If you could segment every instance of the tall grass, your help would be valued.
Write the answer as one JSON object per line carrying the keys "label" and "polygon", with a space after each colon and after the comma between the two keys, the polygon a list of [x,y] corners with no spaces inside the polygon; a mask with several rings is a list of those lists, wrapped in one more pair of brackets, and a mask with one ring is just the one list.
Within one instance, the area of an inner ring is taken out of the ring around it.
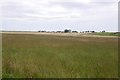
{"label": "tall grass", "polygon": [[110,32],[97,32],[95,33],[91,33],[91,34],[104,36],[120,36],[120,33]]}
{"label": "tall grass", "polygon": [[2,49],[3,57],[3,67],[2,65],[3,73],[3,77],[6,78],[32,78],[30,77],[37,78],[113,78],[118,77],[118,66],[117,68],[118,62],[118,46],[117,39],[115,38],[102,38],[82,37],[71,37],[59,36],[35,35],[9,34],[3,34],[3,51]]}

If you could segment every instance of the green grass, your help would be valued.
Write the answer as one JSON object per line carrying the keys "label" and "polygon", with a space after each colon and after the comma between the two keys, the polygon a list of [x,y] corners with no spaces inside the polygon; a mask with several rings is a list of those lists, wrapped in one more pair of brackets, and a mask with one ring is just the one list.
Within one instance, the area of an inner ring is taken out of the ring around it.
{"label": "green grass", "polygon": [[120,34],[119,33],[107,32],[95,32],[97,33],[92,33],[92,34],[104,36],[120,36]]}
{"label": "green grass", "polygon": [[2,48],[3,58],[3,65],[2,67],[3,71],[3,75],[2,73],[3,78],[32,78],[30,77],[37,78],[114,78],[118,77],[118,49],[117,44],[118,46],[117,39],[115,38],[106,38],[78,37],[55,36],[39,35],[32,35],[12,34],[3,34],[2,40],[3,39],[2,45],[3,49]]}

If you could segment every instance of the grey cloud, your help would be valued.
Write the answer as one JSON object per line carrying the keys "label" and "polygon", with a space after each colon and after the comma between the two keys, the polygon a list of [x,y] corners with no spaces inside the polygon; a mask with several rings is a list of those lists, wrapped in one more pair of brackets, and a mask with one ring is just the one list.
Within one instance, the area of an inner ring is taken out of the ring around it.
{"label": "grey cloud", "polygon": [[21,17],[25,14],[22,12],[24,8],[22,7],[20,7],[22,6],[16,3],[9,3],[7,4],[2,6],[3,14],[4,17]]}
{"label": "grey cloud", "polygon": [[[68,13],[69,12],[71,12],[75,9],[77,12],[78,10],[78,13],[82,13],[88,16],[88,15],[92,16],[90,15],[95,15],[96,17],[97,13],[99,15],[101,13],[103,13],[99,11],[99,8],[103,8],[104,10],[104,7],[110,6],[116,2],[92,2],[88,4],[86,4],[75,2],[66,1],[62,1],[60,2],[51,2],[47,5],[44,5],[48,7],[48,8],[51,7],[55,7],[53,6],[58,5],[64,8],[68,11],[68,12],[67,12],[65,13],[66,12],[61,13],[57,12],[53,13],[55,12],[49,12],[49,15],[53,16],[54,15],[58,15],[57,17],[52,17],[55,18],[59,18],[59,15],[63,15],[68,14]],[[41,17],[38,18],[43,18],[44,18],[45,15],[44,14],[41,9],[35,10],[37,9],[33,9],[36,7],[33,8],[30,6],[22,4],[24,2],[19,3],[14,1],[10,1],[12,2],[7,2],[7,3],[3,5],[2,10],[3,8],[3,15],[4,17],[19,18],[37,18],[37,16],[30,16],[25,14],[40,15],[41,15]],[[39,7],[41,6],[38,6],[35,8]],[[82,12],[79,12],[80,10]],[[44,16],[42,17],[42,14]],[[44,8],[43,10],[45,11]],[[46,18],[48,17],[45,17],[45,19]],[[99,12],[96,12],[97,11]]]}
{"label": "grey cloud", "polygon": [[[114,4],[118,4],[114,1],[116,0],[92,0],[93,2],[87,4],[79,3],[78,3],[74,1],[71,2],[70,0],[69,1],[61,0],[58,2],[48,0],[48,4],[42,4],[40,5],[40,2],[43,0],[32,0],[32,1],[37,5],[33,7],[29,5],[24,4],[23,5],[24,1],[31,1],[31,0],[12,0],[11,1],[5,0],[6,1],[2,6],[3,13],[2,13],[4,18],[3,23],[5,29],[11,30],[15,28],[17,29],[15,30],[20,30],[18,29],[24,30],[25,28],[28,29],[37,29],[37,30],[41,28],[40,24],[41,26],[42,24],[42,28],[50,29],[52,28],[51,26],[56,29],[60,27],[58,26],[61,25],[63,26],[62,30],[64,27],[64,26],[69,27],[71,24],[72,26],[71,28],[75,29],[80,27],[82,29],[96,29],[100,30],[99,28],[95,27],[90,27],[88,26],[93,26],[95,23],[95,26],[99,26],[102,25],[106,27],[103,28],[110,30],[110,29],[114,29],[114,27],[117,27],[117,8],[112,5]],[[47,9],[51,9],[51,7],[56,7],[56,5],[57,5],[64,8],[66,10],[64,13],[64,11],[60,13],[56,11],[55,12],[44,10]],[[81,19],[75,19],[74,21],[74,17],[79,17],[79,16],[74,16],[77,14],[70,15],[71,17],[66,20],[62,19],[67,15],[68,17],[72,12],[75,13],[79,14],[83,13],[82,18],[80,15],[80,18]],[[28,20],[19,20],[22,18],[28,18]],[[17,18],[18,20],[14,19],[6,19],[9,18]],[[33,26],[37,24],[38,26],[38,28],[34,27]],[[87,23],[88,27],[85,27],[84,27],[80,25],[84,25],[86,26]],[[110,26],[112,28],[108,29],[106,26]],[[30,15],[25,15],[27,14],[32,14]],[[101,11],[99,10],[100,8],[101,10]],[[44,13],[45,11],[46,13],[46,14]],[[54,20],[55,18],[57,20]],[[76,25],[76,27],[73,26]],[[64,16],[59,16],[62,15]],[[60,22],[61,19],[61,24]],[[53,20],[51,20],[52,18]],[[71,23],[70,21],[71,19]],[[18,1],[20,2],[17,2]],[[42,5],[42,8],[41,6]],[[88,19],[85,19],[86,18]],[[42,20],[43,19],[45,20]],[[12,27],[13,26],[15,27]],[[24,27],[21,27],[22,26]]]}
{"label": "grey cloud", "polygon": [[120,0],[92,0],[92,2],[118,2]]}
{"label": "grey cloud", "polygon": [[60,5],[65,8],[70,9],[85,9],[93,7],[91,6],[82,4],[84,3],[71,2],[61,2],[57,3],[57,2],[53,4]]}
{"label": "grey cloud", "polygon": [[108,6],[114,4],[116,2],[91,2],[88,4],[81,3],[75,2],[58,2],[60,3],[56,2],[55,3],[51,3],[55,5],[60,5],[64,7],[64,8],[71,9],[84,9],[82,10],[87,9],[91,9],[92,8],[93,9],[99,7]]}
{"label": "grey cloud", "polygon": [[12,18],[23,18],[27,17],[26,14],[27,13],[35,14],[36,13],[35,10],[32,9],[27,6],[20,3],[14,2],[9,2],[7,3],[2,5],[2,11],[3,17]]}

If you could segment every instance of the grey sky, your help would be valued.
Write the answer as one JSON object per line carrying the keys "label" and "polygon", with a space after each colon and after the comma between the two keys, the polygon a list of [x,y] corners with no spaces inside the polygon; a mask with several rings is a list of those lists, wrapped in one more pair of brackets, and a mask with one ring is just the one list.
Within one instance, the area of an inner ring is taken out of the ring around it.
{"label": "grey sky", "polygon": [[63,30],[67,28],[69,28],[73,30],[83,31],[86,30],[92,30],[99,31],[103,30],[110,31],[117,31],[118,29],[118,0],[2,0],[0,4],[2,4],[1,8],[2,10],[2,16],[1,14],[2,20],[2,29],[5,30]]}

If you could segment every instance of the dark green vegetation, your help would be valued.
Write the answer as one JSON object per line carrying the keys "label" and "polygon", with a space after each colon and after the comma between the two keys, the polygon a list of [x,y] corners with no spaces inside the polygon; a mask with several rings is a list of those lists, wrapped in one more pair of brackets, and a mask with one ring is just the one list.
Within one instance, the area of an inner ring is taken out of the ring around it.
{"label": "dark green vegetation", "polygon": [[92,33],[92,34],[104,36],[120,36],[120,32],[95,32],[97,33]]}
{"label": "dark green vegetation", "polygon": [[3,56],[3,67],[2,65],[3,73],[3,78],[28,78],[32,77],[43,78],[67,78],[65,77],[72,78],[113,78],[118,77],[118,49],[117,51],[118,47],[117,39],[115,38],[105,38],[85,37],[79,37],[59,36],[55,36],[39,35],[25,34],[27,35],[17,34],[3,34],[3,46],[2,44],[3,50],[2,48]]}

